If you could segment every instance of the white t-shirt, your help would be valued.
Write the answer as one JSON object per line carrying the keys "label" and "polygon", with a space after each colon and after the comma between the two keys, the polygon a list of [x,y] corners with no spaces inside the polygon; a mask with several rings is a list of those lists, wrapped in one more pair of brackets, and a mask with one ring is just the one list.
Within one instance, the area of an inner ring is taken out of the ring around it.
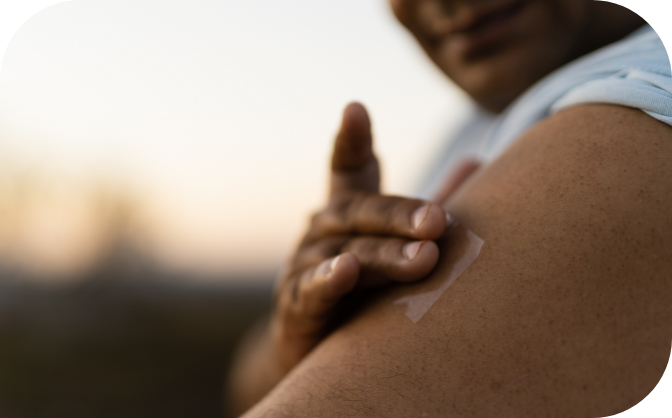
{"label": "white t-shirt", "polygon": [[669,58],[662,42],[653,29],[647,25],[623,39],[584,56],[556,70],[531,87],[517,99],[501,114],[495,117],[482,111],[476,111],[474,116],[440,154],[440,159],[426,177],[417,194],[429,199],[456,163],[466,157],[472,157],[487,162],[496,158],[523,133],[539,121],[560,110],[580,104],[593,103],[615,104],[640,109],[662,122],[672,125],[672,75]]}

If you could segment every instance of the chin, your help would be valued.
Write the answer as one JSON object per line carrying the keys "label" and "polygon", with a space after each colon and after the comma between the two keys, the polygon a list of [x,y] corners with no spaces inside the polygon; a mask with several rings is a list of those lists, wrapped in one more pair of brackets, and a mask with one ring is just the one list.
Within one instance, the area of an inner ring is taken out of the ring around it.
{"label": "chin", "polygon": [[475,59],[457,59],[446,56],[443,62],[436,62],[447,75],[476,102],[489,111],[496,113],[500,113],[519,96],[538,81],[557,68],[563,65],[566,60],[559,54],[549,54],[549,50],[530,43],[521,43],[508,45],[487,55],[483,55]]}
{"label": "chin", "polygon": [[514,66],[508,59],[503,62],[483,62],[465,66],[464,70],[455,75],[444,70],[455,83],[476,102],[484,108],[495,113],[499,113],[544,75],[539,72],[532,72],[529,67]]}

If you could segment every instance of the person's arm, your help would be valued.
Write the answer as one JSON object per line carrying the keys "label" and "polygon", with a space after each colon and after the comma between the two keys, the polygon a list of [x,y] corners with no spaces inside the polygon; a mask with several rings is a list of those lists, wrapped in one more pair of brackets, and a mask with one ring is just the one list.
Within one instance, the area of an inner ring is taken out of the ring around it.
{"label": "person's arm", "polygon": [[486,241],[477,260],[457,279],[417,323],[411,322],[394,300],[437,287],[448,275],[465,234],[458,227],[442,239],[440,263],[427,280],[411,285],[397,285],[372,299],[365,310],[322,342],[246,417],[444,417],[449,416],[472,417],[596,417],[620,413],[643,399],[658,383],[669,359],[672,328],[672,129],[637,110],[605,105],[589,105],[566,110],[531,128],[500,158],[476,174],[448,204],[448,210],[467,228]]}
{"label": "person's arm", "polygon": [[[354,102],[344,109],[341,127],[335,139],[330,179],[330,192],[326,208],[313,216],[307,232],[277,281],[274,302],[269,320],[248,333],[235,355],[225,394],[232,413],[242,413],[261,399],[333,329],[354,308],[353,297],[362,291],[397,282],[410,282],[422,279],[432,270],[438,259],[438,247],[433,241],[441,236],[446,226],[446,214],[439,204],[416,199],[379,195],[379,164],[373,152],[370,120],[363,106]],[[462,172],[458,180],[463,180],[469,174]]]}

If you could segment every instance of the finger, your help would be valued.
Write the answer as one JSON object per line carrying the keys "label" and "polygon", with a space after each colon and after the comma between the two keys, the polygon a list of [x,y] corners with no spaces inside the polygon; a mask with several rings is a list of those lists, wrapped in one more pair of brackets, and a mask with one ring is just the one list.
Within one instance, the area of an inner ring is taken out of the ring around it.
{"label": "finger", "polygon": [[361,193],[352,193],[332,198],[326,210],[314,216],[309,234],[305,238],[304,245],[314,242],[326,236],[357,234],[376,235],[388,235],[419,239],[438,239],[444,232],[446,225],[446,217],[445,212],[438,204],[416,199]]}
{"label": "finger", "polygon": [[352,238],[344,235],[342,236],[331,236],[325,237],[307,245],[301,247],[292,260],[292,269],[295,271],[303,271],[313,266],[320,264],[326,259],[335,257],[340,254],[343,247]]}
{"label": "finger", "polygon": [[438,247],[435,242],[426,240],[408,240],[397,238],[365,237],[353,238],[343,249],[355,256],[359,262],[361,271],[357,286],[363,288],[382,286],[391,282],[412,282],[425,277],[435,266],[438,261],[439,255]]}
{"label": "finger", "polygon": [[356,285],[360,272],[358,259],[351,254],[346,253],[327,260],[294,276],[283,288],[280,297],[280,311],[283,315],[284,327],[290,334],[307,336],[322,330],[331,318],[329,314],[337,304],[341,297],[350,292]]}
{"label": "finger", "polygon": [[379,190],[380,175],[378,162],[373,152],[372,145],[371,123],[366,109],[360,103],[350,103],[344,110],[340,129],[335,140],[331,164],[330,195],[350,190],[357,190],[375,193]]}
{"label": "finger", "polygon": [[360,271],[360,266],[356,257],[351,254],[345,253],[325,261],[301,280],[298,292],[298,303],[305,315],[316,317],[323,317],[336,305],[340,298],[351,291],[357,283]]}
{"label": "finger", "polygon": [[299,275],[289,276],[290,280],[284,280],[277,298],[276,314],[272,323],[272,333],[281,363],[285,369],[289,370],[306,356],[325,335],[333,324],[342,306],[338,303],[341,297],[353,289],[359,276],[359,263],[352,254],[342,254],[309,269]]}

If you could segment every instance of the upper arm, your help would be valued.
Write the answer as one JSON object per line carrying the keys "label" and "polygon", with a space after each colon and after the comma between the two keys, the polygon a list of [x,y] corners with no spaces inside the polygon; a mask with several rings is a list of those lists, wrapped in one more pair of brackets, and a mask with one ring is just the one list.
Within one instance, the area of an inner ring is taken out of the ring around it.
{"label": "upper arm", "polygon": [[416,325],[392,301],[437,286],[450,271],[460,234],[443,237],[441,261],[428,279],[420,283],[394,287],[372,299],[365,309],[321,344],[252,412],[250,416],[501,416],[604,416],[620,412],[640,401],[657,384],[667,364],[672,336],[672,162],[672,129],[636,110],[613,106],[595,105],[572,108],[549,118],[527,132],[505,154],[475,175],[448,204],[449,212],[486,242],[478,258],[448,289]]}

